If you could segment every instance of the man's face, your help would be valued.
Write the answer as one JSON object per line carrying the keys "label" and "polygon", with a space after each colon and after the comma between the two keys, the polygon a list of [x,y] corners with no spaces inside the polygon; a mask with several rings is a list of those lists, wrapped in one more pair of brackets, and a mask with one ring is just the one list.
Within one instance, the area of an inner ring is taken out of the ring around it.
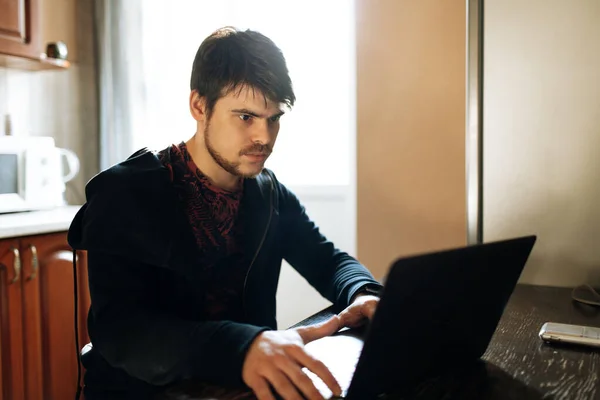
{"label": "man's face", "polygon": [[232,175],[248,178],[258,176],[264,167],[264,163],[272,151],[279,131],[279,118],[283,113],[279,104],[266,99],[261,93],[245,86],[242,90],[235,90],[221,98],[217,101],[207,122],[204,131],[205,144],[209,153],[218,165]]}

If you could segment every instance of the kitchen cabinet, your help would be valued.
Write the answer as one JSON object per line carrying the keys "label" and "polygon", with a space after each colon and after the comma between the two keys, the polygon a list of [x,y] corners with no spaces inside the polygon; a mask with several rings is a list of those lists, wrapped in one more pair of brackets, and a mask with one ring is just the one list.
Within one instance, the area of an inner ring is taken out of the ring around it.
{"label": "kitchen cabinet", "polygon": [[0,53],[23,57],[34,58],[39,58],[40,42],[39,5],[38,0],[0,0]]}
{"label": "kitchen cabinet", "polygon": [[[60,232],[0,240],[0,400],[12,400],[65,399],[74,398],[77,385],[77,358],[75,336],[73,255],[66,239],[66,232]],[[89,342],[86,324],[86,318],[90,303],[87,281],[87,261],[85,252],[77,252],[78,307],[77,326],[79,330],[79,347]]]}
{"label": "kitchen cabinet", "polygon": [[21,285],[19,280],[21,267],[18,240],[2,240],[0,244],[0,379],[1,385],[0,400],[24,400],[24,373],[22,308],[22,294]]}
{"label": "kitchen cabinet", "polygon": [[[77,32],[77,0],[0,0],[0,66],[18,69],[32,70],[66,68],[77,59]],[[68,47],[68,61],[46,57],[46,47],[48,43],[53,43],[63,41]]]}

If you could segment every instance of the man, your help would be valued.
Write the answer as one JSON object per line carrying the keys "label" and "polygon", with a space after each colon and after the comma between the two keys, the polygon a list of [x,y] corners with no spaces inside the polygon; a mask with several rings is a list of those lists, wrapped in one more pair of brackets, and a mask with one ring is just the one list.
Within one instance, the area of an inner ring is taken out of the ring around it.
{"label": "man", "polygon": [[[194,60],[189,101],[190,112],[198,126],[193,138],[156,153],[143,149],[125,161],[95,176],[86,187],[87,202],[73,221],[68,238],[73,248],[88,250],[89,285],[92,303],[88,316],[88,328],[93,348],[84,358],[86,399],[144,398],[182,380],[194,380],[226,386],[248,385],[260,400],[274,399],[274,391],[285,399],[322,398],[303,370],[303,366],[317,374],[336,394],[341,390],[327,367],[304,351],[304,343],[333,333],[345,326],[356,326],[372,315],[379,299],[373,294],[382,287],[362,265],[321,236],[295,196],[263,165],[274,147],[284,106],[291,107],[295,99],[283,54],[270,39],[256,32],[224,28],[204,39]],[[341,313],[323,325],[279,332],[275,318],[275,297],[282,258],[288,261],[320,294],[332,301]]]}

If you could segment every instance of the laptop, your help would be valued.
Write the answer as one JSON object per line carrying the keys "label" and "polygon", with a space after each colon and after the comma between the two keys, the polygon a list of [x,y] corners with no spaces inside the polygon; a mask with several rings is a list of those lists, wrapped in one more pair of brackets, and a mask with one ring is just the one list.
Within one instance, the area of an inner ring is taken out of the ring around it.
{"label": "laptop", "polygon": [[[526,236],[396,259],[388,271],[379,304],[372,321],[361,330],[342,330],[334,335],[308,343],[305,350],[325,363],[341,385],[344,399],[357,400],[376,399],[386,395],[408,393],[424,380],[448,368],[474,362],[484,354],[532,250],[537,236]],[[320,379],[309,371],[305,371],[325,398],[331,398],[331,392]]]}

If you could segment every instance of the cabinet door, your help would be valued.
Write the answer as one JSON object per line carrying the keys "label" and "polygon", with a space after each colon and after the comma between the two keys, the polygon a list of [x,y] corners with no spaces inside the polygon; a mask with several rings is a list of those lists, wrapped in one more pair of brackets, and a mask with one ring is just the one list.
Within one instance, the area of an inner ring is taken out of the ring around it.
{"label": "cabinet door", "polygon": [[40,47],[38,30],[39,18],[39,8],[38,0],[0,0],[0,53],[26,57],[39,58],[40,54]]}
{"label": "cabinet door", "polygon": [[0,400],[24,400],[23,332],[22,309],[22,293],[21,288],[22,278],[19,249],[19,242],[15,240],[0,240]]}
{"label": "cabinet door", "polygon": [[[77,355],[75,339],[73,256],[67,242],[65,233],[27,237],[21,240],[24,282],[24,309],[26,373],[26,390],[28,399],[65,399],[74,398],[77,385]],[[87,282],[87,270],[85,254],[78,254],[78,310],[79,348],[88,342],[85,320],[90,303]]]}

